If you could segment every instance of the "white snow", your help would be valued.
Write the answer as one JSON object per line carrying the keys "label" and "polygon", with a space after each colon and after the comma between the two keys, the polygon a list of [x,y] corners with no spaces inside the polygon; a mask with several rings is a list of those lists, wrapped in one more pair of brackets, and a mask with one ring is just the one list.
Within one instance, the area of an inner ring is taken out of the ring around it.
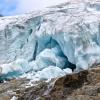
{"label": "white snow", "polygon": [[72,69],[68,68],[62,70],[67,74],[71,74],[72,73]]}
{"label": "white snow", "polygon": [[9,100],[17,100],[18,98],[14,96]]}
{"label": "white snow", "polygon": [[41,71],[38,71],[34,77],[41,79],[50,79],[62,76],[66,75],[65,74],[65,72],[58,67],[52,66],[47,67],[49,68],[45,68]]}

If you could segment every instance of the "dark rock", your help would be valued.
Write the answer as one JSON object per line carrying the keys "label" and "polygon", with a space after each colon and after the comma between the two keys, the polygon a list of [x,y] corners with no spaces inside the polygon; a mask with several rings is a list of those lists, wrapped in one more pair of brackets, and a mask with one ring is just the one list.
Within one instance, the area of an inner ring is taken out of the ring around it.
{"label": "dark rock", "polygon": [[0,17],[3,17],[2,13],[1,15],[0,13]]}

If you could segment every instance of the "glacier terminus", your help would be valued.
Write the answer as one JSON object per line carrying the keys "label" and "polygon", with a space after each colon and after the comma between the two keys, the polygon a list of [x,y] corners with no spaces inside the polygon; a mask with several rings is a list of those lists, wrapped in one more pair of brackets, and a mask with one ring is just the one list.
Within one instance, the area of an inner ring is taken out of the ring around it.
{"label": "glacier terminus", "polygon": [[46,8],[42,11],[37,11],[17,16],[0,17],[0,75],[1,79],[9,79],[17,77],[24,75],[29,78],[38,79],[47,79],[65,75],[66,74],[70,74],[74,71],[86,70],[87,69],[91,67],[95,64],[99,64],[100,62],[100,1],[98,0],[67,0],[66,3]]}

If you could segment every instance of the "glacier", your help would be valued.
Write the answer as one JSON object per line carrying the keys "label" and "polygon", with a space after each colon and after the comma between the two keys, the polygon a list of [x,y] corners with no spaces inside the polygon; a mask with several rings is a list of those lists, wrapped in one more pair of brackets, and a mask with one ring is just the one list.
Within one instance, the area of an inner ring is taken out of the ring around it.
{"label": "glacier", "polygon": [[17,16],[0,17],[0,79],[4,79],[9,78],[9,79],[17,77],[23,74],[28,73],[31,71],[36,74],[33,77],[37,76],[41,79],[45,79],[57,77],[61,75],[69,74],[73,72],[73,71],[77,71],[84,70],[90,68],[95,64],[99,64],[100,62],[100,2],[97,0],[88,0],[84,1],[80,0],[69,0],[62,4],[46,8],[42,11],[37,11]]}

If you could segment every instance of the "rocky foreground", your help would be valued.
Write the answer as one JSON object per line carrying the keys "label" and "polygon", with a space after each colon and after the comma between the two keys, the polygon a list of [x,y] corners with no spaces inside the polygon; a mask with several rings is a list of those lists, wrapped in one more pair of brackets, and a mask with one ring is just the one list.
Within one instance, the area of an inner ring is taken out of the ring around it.
{"label": "rocky foreground", "polygon": [[38,82],[34,82],[30,84],[32,85],[30,86],[27,84],[31,81],[30,80],[24,79],[12,80],[8,82],[2,83],[0,85],[0,100],[100,100],[100,66],[97,66],[97,67],[87,70],[82,71],[78,73],[71,74],[66,76],[55,79],[53,79],[49,81],[48,82],[44,80]]}

